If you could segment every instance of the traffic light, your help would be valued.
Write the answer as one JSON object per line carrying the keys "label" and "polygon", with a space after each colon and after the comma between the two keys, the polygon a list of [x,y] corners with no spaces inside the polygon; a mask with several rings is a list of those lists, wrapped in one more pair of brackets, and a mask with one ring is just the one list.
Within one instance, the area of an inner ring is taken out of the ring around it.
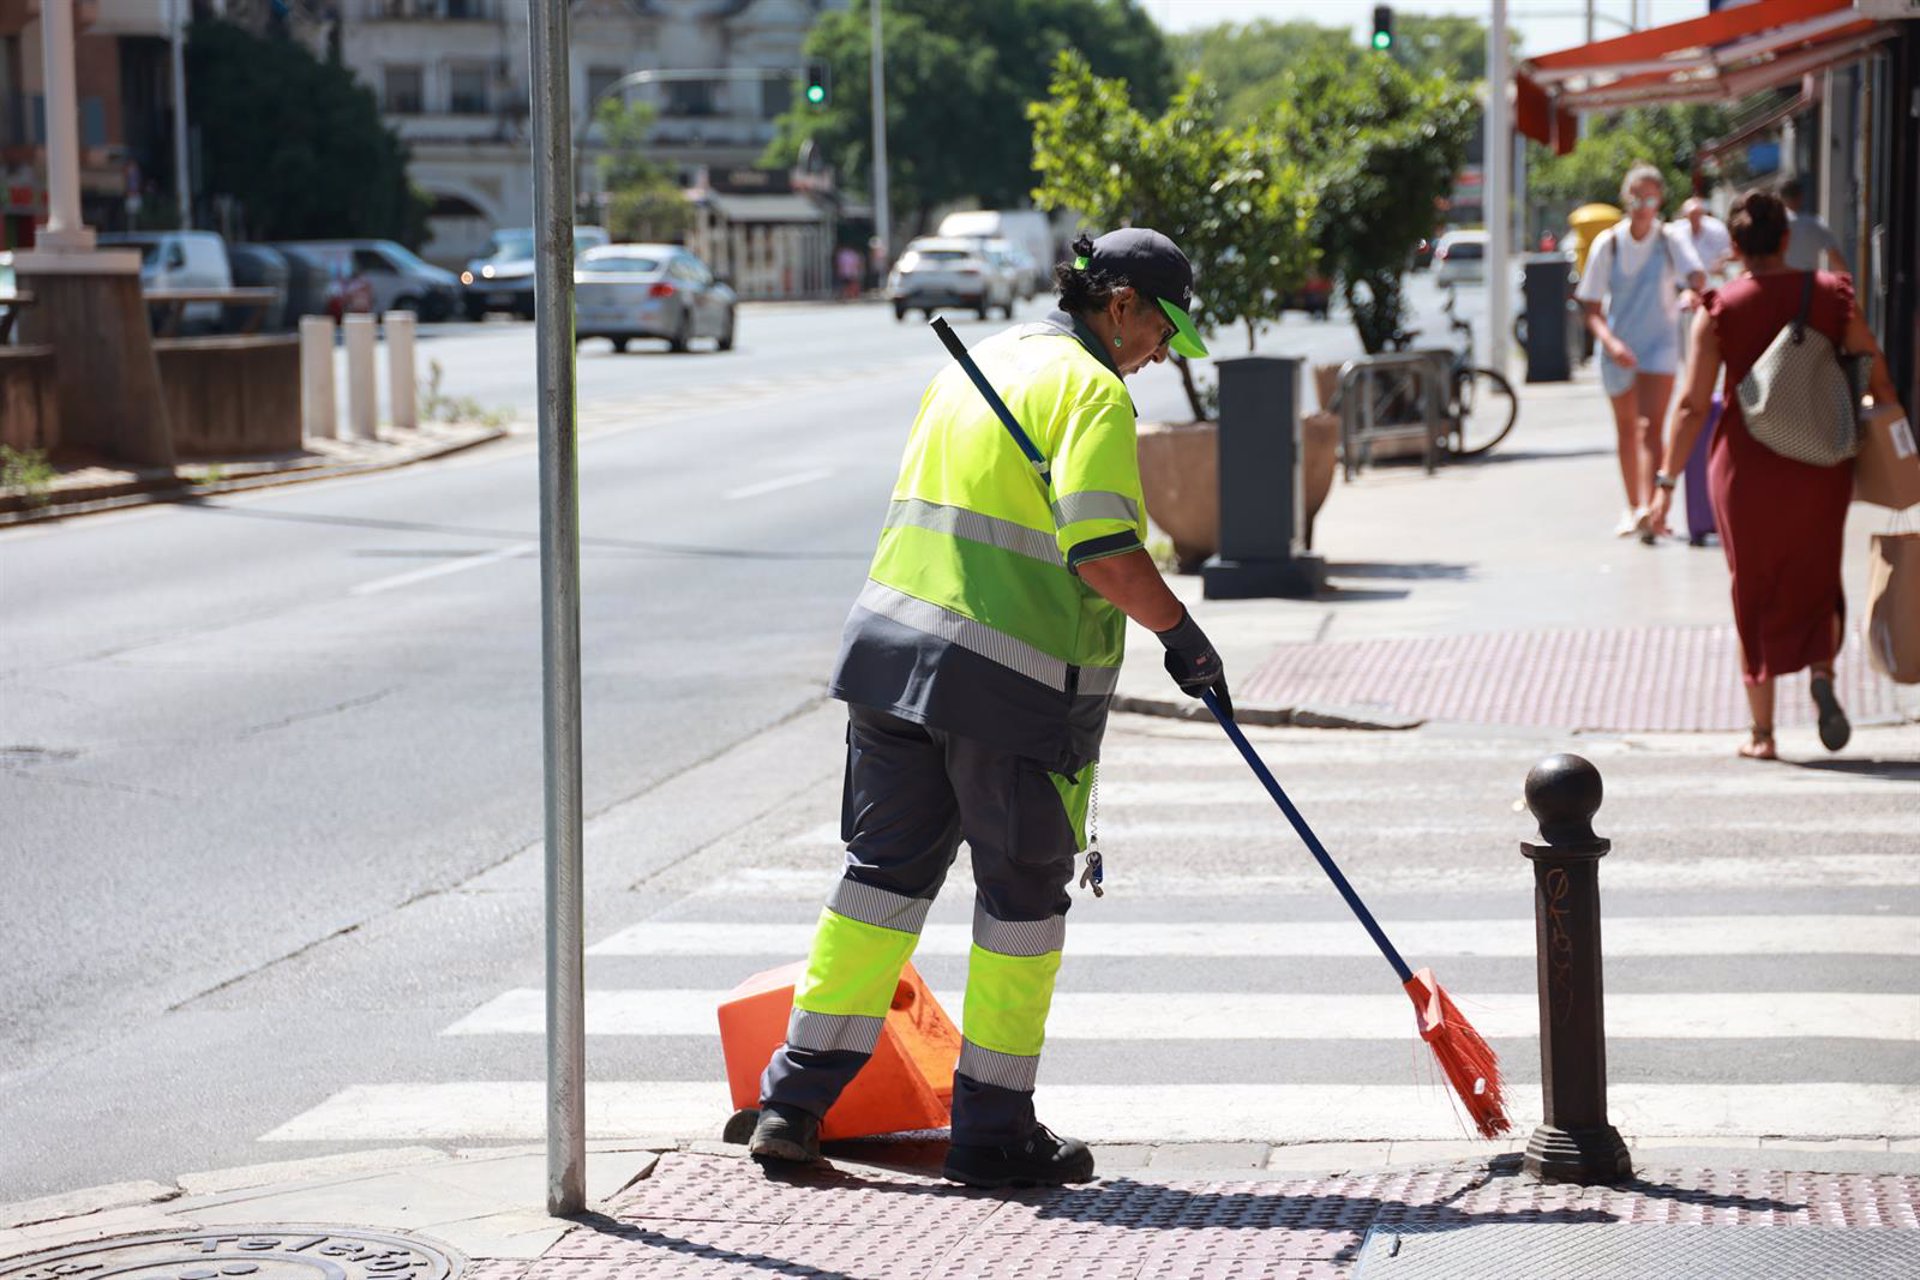
{"label": "traffic light", "polygon": [[1394,44],[1393,21],[1393,10],[1391,6],[1379,5],[1373,9],[1373,32],[1370,45],[1376,52],[1389,52]]}
{"label": "traffic light", "polygon": [[828,65],[824,62],[811,62],[807,65],[804,96],[809,105],[822,106],[828,102],[830,81]]}

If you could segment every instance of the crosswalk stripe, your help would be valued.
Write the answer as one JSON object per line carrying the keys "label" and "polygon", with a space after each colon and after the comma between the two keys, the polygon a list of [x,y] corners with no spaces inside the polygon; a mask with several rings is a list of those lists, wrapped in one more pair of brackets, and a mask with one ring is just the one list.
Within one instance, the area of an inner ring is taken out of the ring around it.
{"label": "crosswalk stripe", "polygon": [[[1909,916],[1652,916],[1607,918],[1603,920],[1604,953],[1609,956],[1839,955],[1920,956],[1920,918]],[[1074,955],[1221,957],[1252,956],[1352,957],[1376,954],[1372,941],[1355,921],[1262,923],[1174,922],[1115,924],[1070,922],[1065,947]],[[659,921],[632,925],[588,949],[592,956],[805,956],[811,945],[813,924]],[[1535,955],[1535,926],[1531,919],[1382,921],[1386,933],[1412,963],[1443,956],[1524,957]],[[933,923],[925,929],[917,950],[924,955],[965,955],[971,947],[971,926]]]}
{"label": "crosswalk stripe", "polygon": [[[1651,799],[1683,799],[1691,803],[1719,800],[1857,797],[1884,800],[1890,810],[1913,806],[1912,792],[1889,784],[1884,777],[1823,776],[1791,784],[1761,775],[1703,778],[1688,772],[1667,776],[1638,776],[1621,785],[1622,795],[1636,804]],[[1242,804],[1268,809],[1273,804],[1259,784],[1241,768],[1238,773],[1206,778],[1135,778],[1130,775],[1148,770],[1106,771],[1101,778],[1101,803],[1113,806],[1116,813],[1124,806],[1212,807]],[[1413,772],[1400,781],[1374,770],[1361,782],[1332,784],[1316,781],[1294,798],[1305,806],[1347,803],[1392,806],[1396,801],[1443,800],[1453,806],[1490,800],[1518,801],[1522,789],[1518,778],[1509,786],[1470,786]],[[1596,817],[1597,825],[1604,830],[1608,821]],[[1914,781],[1920,781],[1920,767],[1916,767]]]}
{"label": "crosswalk stripe", "polygon": [[[1048,1085],[1044,1070],[1035,1104],[1045,1120],[1060,1131],[1095,1142],[1285,1142],[1452,1139],[1467,1133],[1443,1085]],[[1627,1138],[1729,1138],[1805,1134],[1836,1138],[1920,1135],[1920,1087],[1812,1082],[1789,1084],[1612,1085],[1609,1092],[1610,1118]],[[542,1081],[362,1084],[349,1087],[260,1137],[268,1142],[369,1141],[539,1140],[546,1131],[546,1084]],[[733,1107],[723,1082],[589,1081],[584,1094],[589,1138],[714,1138]],[[1516,1135],[1523,1137],[1540,1118],[1538,1091],[1525,1087],[1511,1100]]]}
{"label": "crosswalk stripe", "polygon": [[[1732,853],[1678,860],[1637,858],[1609,859],[1602,877],[1608,891],[1649,889],[1672,893],[1706,889],[1748,889],[1763,883],[1791,884],[1803,889],[1920,889],[1920,859],[1893,853],[1821,853],[1789,858],[1751,858]],[[1250,894],[1327,894],[1327,877],[1303,853],[1293,870],[1199,876],[1149,865],[1141,869],[1118,847],[1108,846],[1106,888],[1123,898],[1136,893],[1152,898],[1241,897]],[[840,874],[838,863],[824,859],[806,867],[741,867],[709,880],[690,896],[699,898],[770,897],[819,904]],[[1512,862],[1476,866],[1395,864],[1394,880],[1424,886],[1425,895],[1499,892],[1525,888],[1533,876],[1516,853]],[[973,892],[966,858],[960,858],[949,875],[941,901],[964,900]]]}
{"label": "crosswalk stripe", "polygon": [[[1060,993],[1055,995],[1045,1031],[1049,1040],[1395,1040],[1411,1036],[1415,1013],[1404,995],[1234,993]],[[1614,994],[1605,1000],[1608,1039],[1773,1039],[1807,1037],[1850,1038],[1906,1042],[1920,1041],[1920,994],[1714,992],[1710,993]],[[716,1010],[725,992],[670,989],[594,989],[586,992],[586,1030],[589,1035],[664,1036],[717,1036]],[[444,1035],[545,1034],[544,993],[536,988],[508,991],[446,1028]],[[1499,993],[1456,997],[1464,1013],[1482,1034],[1502,1040],[1536,1035],[1540,1013],[1536,995]],[[936,997],[956,1018],[963,1007],[962,992],[940,992]]]}

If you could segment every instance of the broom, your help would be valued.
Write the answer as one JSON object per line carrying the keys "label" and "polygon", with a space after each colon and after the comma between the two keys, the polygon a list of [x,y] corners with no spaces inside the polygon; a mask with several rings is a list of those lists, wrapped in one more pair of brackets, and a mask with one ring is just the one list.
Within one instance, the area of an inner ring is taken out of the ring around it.
{"label": "broom", "polygon": [[1492,1049],[1463,1016],[1428,968],[1413,973],[1234,721],[1225,713],[1213,690],[1202,691],[1202,699],[1293,826],[1396,973],[1415,1008],[1420,1034],[1433,1052],[1446,1079],[1467,1110],[1481,1136],[1491,1138],[1509,1131],[1512,1125],[1504,1109],[1499,1063]]}

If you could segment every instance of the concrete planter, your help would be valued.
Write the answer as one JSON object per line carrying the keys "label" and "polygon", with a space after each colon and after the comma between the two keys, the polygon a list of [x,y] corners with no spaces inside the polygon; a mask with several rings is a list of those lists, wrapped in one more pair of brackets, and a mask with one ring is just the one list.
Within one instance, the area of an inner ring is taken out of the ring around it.
{"label": "concrete planter", "polygon": [[299,453],[302,447],[299,338],[291,335],[159,339],[153,343],[172,432],[174,452],[181,458],[238,458]]}
{"label": "concrete planter", "polygon": [[54,348],[45,345],[0,347],[0,443],[20,451],[38,450],[50,454],[56,453],[61,443],[58,391]]}
{"label": "concrete planter", "polygon": [[1181,572],[1197,572],[1202,561],[1217,549],[1219,520],[1218,439],[1216,424],[1208,420],[1179,423],[1140,423],[1138,429],[1138,450],[1144,496],[1151,521],[1171,538]]}
{"label": "concrete planter", "polygon": [[[1143,491],[1151,521],[1171,538],[1181,573],[1197,572],[1201,563],[1218,549],[1219,509],[1218,434],[1215,422],[1141,423],[1137,433]],[[1301,476],[1306,546],[1312,547],[1312,525],[1329,493],[1338,461],[1339,417],[1317,412],[1301,421]]]}

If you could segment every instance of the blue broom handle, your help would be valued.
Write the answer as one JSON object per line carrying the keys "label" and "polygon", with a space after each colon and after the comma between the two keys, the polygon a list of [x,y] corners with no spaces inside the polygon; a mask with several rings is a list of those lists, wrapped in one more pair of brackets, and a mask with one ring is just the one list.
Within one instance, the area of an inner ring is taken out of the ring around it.
{"label": "blue broom handle", "polygon": [[1215,693],[1211,689],[1201,691],[1203,701],[1281,809],[1404,984],[1412,979],[1412,972],[1306,822],[1234,721],[1224,713]]}

